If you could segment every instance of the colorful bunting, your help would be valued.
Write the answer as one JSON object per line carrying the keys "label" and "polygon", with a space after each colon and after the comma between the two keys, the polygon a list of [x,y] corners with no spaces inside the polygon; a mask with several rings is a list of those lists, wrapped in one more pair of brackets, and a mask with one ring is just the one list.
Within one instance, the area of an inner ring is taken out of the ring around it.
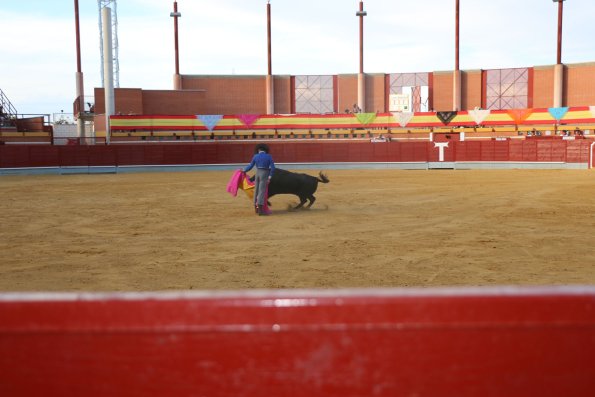
{"label": "colorful bunting", "polygon": [[414,114],[413,112],[394,112],[392,114],[395,119],[397,119],[398,122],[401,127],[405,127],[411,120],[413,118]]}
{"label": "colorful bunting", "polygon": [[569,107],[559,107],[555,108],[548,108],[548,111],[551,116],[558,121],[560,121],[568,111]]}
{"label": "colorful bunting", "polygon": [[254,114],[242,114],[237,116],[237,117],[242,123],[248,127],[251,127],[260,117],[260,115]]}
{"label": "colorful bunting", "polygon": [[216,126],[223,116],[224,115],[196,115],[196,118],[200,120],[205,126],[209,131],[212,131]]}
{"label": "colorful bunting", "polygon": [[511,110],[508,110],[507,112],[511,118],[515,121],[516,124],[520,124],[525,120],[533,113],[533,109],[515,109]]}
{"label": "colorful bunting", "polygon": [[441,122],[445,125],[446,125],[456,117],[457,113],[456,111],[439,111],[438,113],[437,111],[437,116]]}
{"label": "colorful bunting", "polygon": [[355,113],[355,115],[357,119],[361,124],[366,125],[372,123],[376,118],[376,113]]}
{"label": "colorful bunting", "polygon": [[488,109],[476,109],[468,111],[468,113],[475,122],[478,125],[483,124],[482,123],[490,114],[490,110]]}
{"label": "colorful bunting", "polygon": [[218,115],[178,115],[174,116],[156,115],[115,115],[111,116],[111,128],[115,131],[170,131],[223,130],[318,129],[339,128],[382,127],[389,126],[403,128],[437,126],[443,123],[470,126],[480,123],[487,126],[516,124],[520,125],[541,124],[553,124],[562,121],[568,123],[595,123],[595,106],[548,109],[547,108],[503,110],[471,110],[459,113],[451,112],[400,112],[388,113],[319,115],[315,114],[293,115]]}

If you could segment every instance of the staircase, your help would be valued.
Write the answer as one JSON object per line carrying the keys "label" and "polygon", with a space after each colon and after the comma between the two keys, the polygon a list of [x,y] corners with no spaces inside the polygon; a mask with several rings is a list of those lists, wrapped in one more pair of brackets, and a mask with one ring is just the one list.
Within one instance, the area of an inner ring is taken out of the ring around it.
{"label": "staircase", "polygon": [[0,129],[14,129],[16,125],[17,111],[8,98],[0,88]]}

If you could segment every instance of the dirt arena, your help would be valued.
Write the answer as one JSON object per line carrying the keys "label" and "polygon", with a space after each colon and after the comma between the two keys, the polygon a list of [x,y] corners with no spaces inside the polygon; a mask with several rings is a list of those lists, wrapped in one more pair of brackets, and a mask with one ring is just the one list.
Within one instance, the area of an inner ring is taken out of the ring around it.
{"label": "dirt arena", "polygon": [[241,190],[236,198],[225,192],[231,171],[53,176],[0,176],[0,291],[146,291],[208,289],[379,287],[481,285],[524,285],[595,284],[595,173],[586,170],[430,171],[372,170],[327,170],[331,183],[319,186],[316,204],[309,210],[289,212],[287,206],[298,202],[295,196],[273,196],[271,217],[255,217],[250,201]]}

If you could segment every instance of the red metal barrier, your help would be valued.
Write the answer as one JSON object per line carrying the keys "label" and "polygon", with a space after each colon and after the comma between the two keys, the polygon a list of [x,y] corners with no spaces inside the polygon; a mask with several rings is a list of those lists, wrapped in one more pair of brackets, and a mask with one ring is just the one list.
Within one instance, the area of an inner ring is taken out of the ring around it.
{"label": "red metal barrier", "polygon": [[7,396],[257,396],[461,396],[595,396],[595,287],[542,288],[319,291],[282,291],[215,294],[164,294],[0,295],[0,395]]}

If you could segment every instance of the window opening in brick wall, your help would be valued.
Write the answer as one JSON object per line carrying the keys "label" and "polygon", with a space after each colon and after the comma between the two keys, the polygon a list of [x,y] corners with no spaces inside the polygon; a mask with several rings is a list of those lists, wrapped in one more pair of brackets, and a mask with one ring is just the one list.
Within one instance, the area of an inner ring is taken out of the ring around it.
{"label": "window opening in brick wall", "polygon": [[528,88],[529,68],[515,68],[513,69],[501,69],[487,70],[486,97],[486,105],[487,109],[495,110],[508,109],[523,109],[527,108],[528,100]]}
{"label": "window opening in brick wall", "polygon": [[397,95],[407,97],[410,103],[409,110],[407,111],[418,112],[422,112],[429,111],[429,73],[426,72],[422,73],[395,73],[389,75],[390,87],[389,95]]}
{"label": "window opening in brick wall", "polygon": [[307,113],[320,114],[329,113],[334,111],[334,95],[333,76],[318,75],[303,76],[295,76],[295,105],[296,113]]}

